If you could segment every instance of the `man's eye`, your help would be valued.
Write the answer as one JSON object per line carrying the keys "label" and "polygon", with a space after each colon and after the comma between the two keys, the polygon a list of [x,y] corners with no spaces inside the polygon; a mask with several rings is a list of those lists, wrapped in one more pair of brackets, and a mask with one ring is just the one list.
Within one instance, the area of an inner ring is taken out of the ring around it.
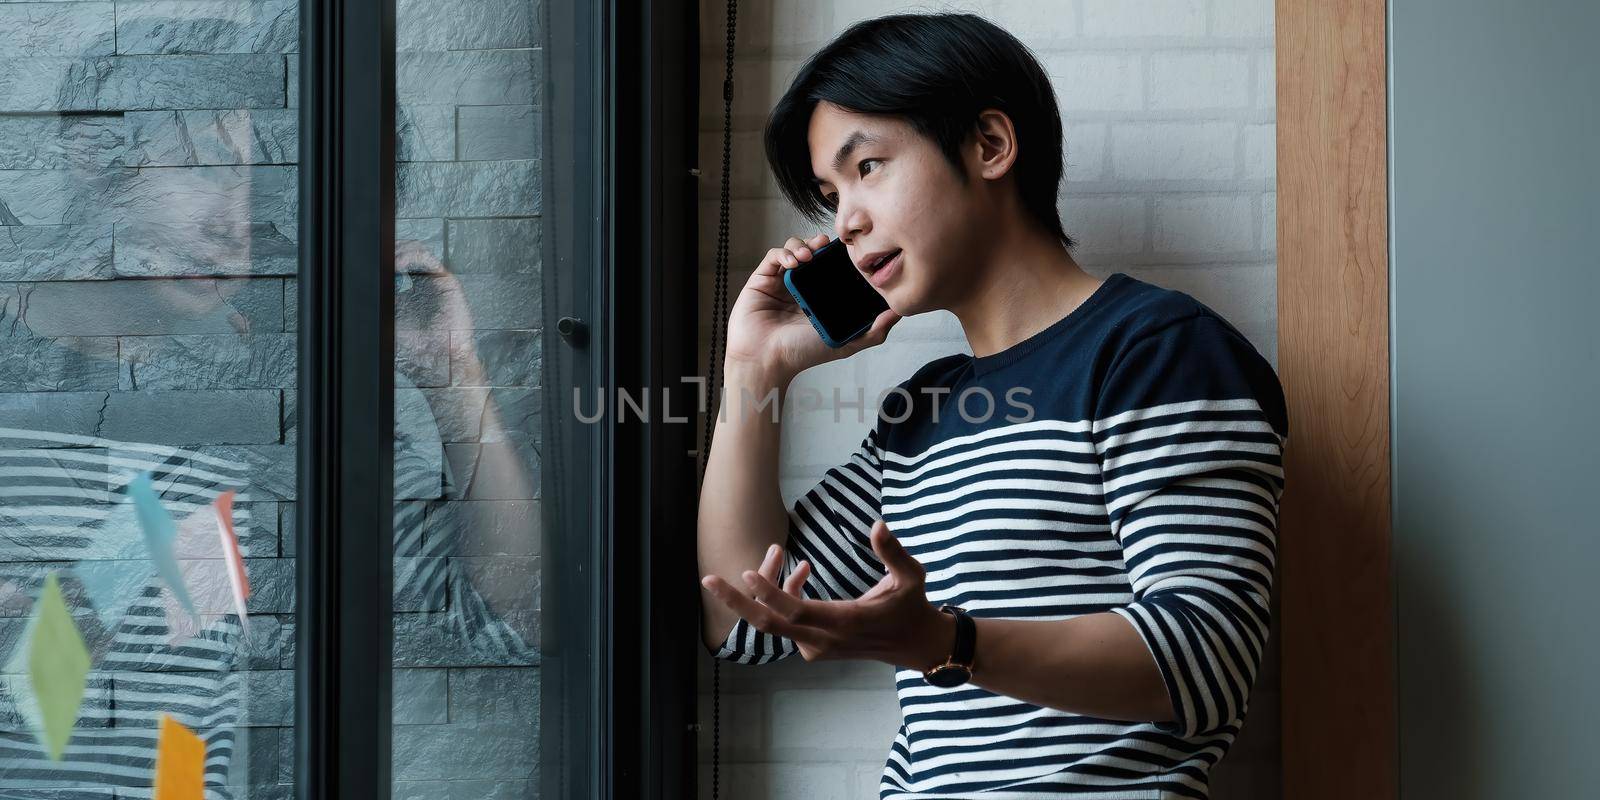
{"label": "man's eye", "polygon": [[864,159],[859,166],[862,173],[864,176],[867,171],[865,168],[868,163],[881,163],[881,159]]}

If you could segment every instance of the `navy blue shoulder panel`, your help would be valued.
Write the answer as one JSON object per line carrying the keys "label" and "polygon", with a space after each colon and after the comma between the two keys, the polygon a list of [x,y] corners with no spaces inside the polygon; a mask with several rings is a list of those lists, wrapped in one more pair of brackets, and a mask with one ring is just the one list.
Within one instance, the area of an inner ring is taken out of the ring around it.
{"label": "navy blue shoulder panel", "polygon": [[1192,313],[1160,323],[1138,325],[1109,352],[1108,364],[1098,382],[1100,388],[1091,417],[1099,421],[1127,412],[1198,401],[1253,400],[1278,434],[1287,436],[1286,404],[1281,385],[1271,364],[1237,328],[1209,308],[1198,304]]}
{"label": "navy blue shoulder panel", "polygon": [[885,445],[900,453],[920,453],[939,441],[1021,421],[1040,419],[1075,421],[1101,419],[1138,408],[1191,401],[1254,398],[1278,431],[1287,436],[1282,392],[1271,365],[1242,333],[1215,311],[1187,293],[1151,284],[1120,272],[1112,274],[1091,297],[1052,325],[1003,351],[979,359],[965,352],[930,360],[883,402],[880,435]]}

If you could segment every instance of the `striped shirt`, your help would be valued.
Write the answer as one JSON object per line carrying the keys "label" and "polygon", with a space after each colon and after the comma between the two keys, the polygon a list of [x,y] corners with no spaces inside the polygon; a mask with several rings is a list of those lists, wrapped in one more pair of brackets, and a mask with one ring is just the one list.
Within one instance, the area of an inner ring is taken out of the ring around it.
{"label": "striped shirt", "polygon": [[[140,535],[123,490],[134,475],[148,471],[163,504],[177,520],[204,508],[225,488],[237,489],[234,524],[246,557],[253,523],[246,464],[202,450],[34,430],[0,428],[0,513],[8,527],[0,562],[0,585],[22,613],[29,613],[49,570],[60,571],[63,591],[93,659],[78,719],[60,762],[48,759],[18,708],[26,699],[27,686],[8,674],[2,701],[7,712],[0,728],[0,793],[56,788],[125,793],[128,797],[150,796],[159,719],[165,712],[195,731],[206,742],[205,781],[219,786],[227,782],[236,747],[246,747],[244,648],[241,626],[229,607],[210,607],[196,598],[205,626],[195,635],[170,642],[167,624],[170,599],[136,544]],[[135,576],[112,593],[114,607],[95,608],[76,579],[93,565]],[[185,573],[192,578],[196,561],[184,558]],[[12,658],[27,645],[12,637]]]}
{"label": "striped shirt", "polygon": [[[832,469],[791,507],[783,577],[806,558],[814,569],[802,592],[814,600],[857,598],[885,574],[867,536],[879,517],[925,568],[928,601],[962,606],[973,616],[1053,621],[1108,611],[1124,617],[1147,643],[1175,711],[1175,722],[1135,722],[1101,719],[1023,702],[975,686],[933,687],[915,670],[897,669],[894,677],[902,715],[880,782],[880,799],[1089,797],[1149,800],[1208,797],[1208,773],[1237,736],[1266,644],[1288,416],[1275,371],[1243,335],[1214,311],[1188,295],[1115,272],[1078,308],[1040,332],[1000,352],[981,357],[959,354],[934,360],[886,395],[875,424],[848,460]],[[746,665],[771,662],[797,652],[793,641],[761,632],[740,619],[716,655]],[[984,649],[980,635],[974,665],[981,676]]]}
{"label": "striped shirt", "polygon": [[[27,689],[8,674],[0,686],[0,798],[24,796],[150,798],[160,716],[168,713],[206,741],[205,792],[208,800],[275,795],[279,774],[250,774],[245,758],[253,724],[289,724],[289,720],[262,720],[251,699],[288,688],[280,684],[293,664],[283,658],[291,636],[264,637],[259,619],[246,636],[228,593],[215,590],[225,579],[216,531],[195,540],[216,544],[216,553],[186,547],[180,532],[177,555],[203,621],[199,630],[174,636],[168,625],[175,600],[149,564],[125,491],[133,476],[148,471],[163,506],[180,524],[196,512],[204,513],[222,491],[235,490],[234,524],[247,565],[278,552],[251,552],[254,504],[294,500],[294,481],[260,463],[250,447],[181,447],[0,426],[0,593],[14,613],[29,613],[49,570],[60,571],[62,590],[93,659],[79,716],[61,761],[51,761],[17,707]],[[427,513],[460,492],[450,471],[433,410],[406,377],[395,373],[395,583],[397,593],[423,609],[410,633],[445,644],[475,664],[537,664],[537,652],[487,603],[455,556],[460,531]],[[80,581],[93,569],[131,576],[98,608]],[[13,632],[4,643],[13,657],[22,646]]]}

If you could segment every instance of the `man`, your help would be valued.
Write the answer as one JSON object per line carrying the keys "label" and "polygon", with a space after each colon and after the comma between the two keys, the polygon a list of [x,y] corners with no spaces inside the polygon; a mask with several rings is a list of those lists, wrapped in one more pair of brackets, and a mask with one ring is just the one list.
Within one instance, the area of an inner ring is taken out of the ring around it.
{"label": "man", "polygon": [[[767,157],[787,198],[814,220],[833,215],[833,231],[889,306],[865,336],[836,351],[826,348],[784,291],[781,271],[806,261],[829,237],[790,238],[757,266],[732,308],[725,368],[727,405],[709,458],[698,518],[705,644],[718,658],[764,664],[799,652],[807,660],[857,657],[893,664],[903,717],[880,783],[880,798],[1206,797],[1208,772],[1234,741],[1266,646],[1287,421],[1281,388],[1269,364],[1234,327],[1196,299],[1119,273],[1098,280],[1076,265],[1055,207],[1062,171],[1062,126],[1048,78],[1027,49],[1008,33],[973,15],[899,15],[858,23],[807,61],[771,114],[765,133]],[[777,489],[778,424],[753,403],[808,368],[881,343],[900,316],[946,308],[959,319],[973,353],[935,359],[889,393],[856,452],[786,511]]]}

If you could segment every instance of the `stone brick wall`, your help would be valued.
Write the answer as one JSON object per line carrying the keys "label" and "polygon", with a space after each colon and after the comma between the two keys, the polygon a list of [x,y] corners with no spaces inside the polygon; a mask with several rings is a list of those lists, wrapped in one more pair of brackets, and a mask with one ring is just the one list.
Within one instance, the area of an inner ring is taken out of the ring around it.
{"label": "stone brick wall", "polygon": [[[248,796],[285,797],[292,779],[298,199],[298,0],[117,0],[113,2],[0,2],[0,417],[6,427],[178,446],[246,463],[251,501],[240,512],[254,594],[247,699],[233,779],[251,785]],[[397,417],[417,422],[437,475],[397,489],[397,522],[411,518],[422,533],[397,544],[394,765],[397,797],[524,798],[538,794],[538,660],[453,631],[464,589],[484,599],[493,617],[536,649],[539,641],[539,457],[542,305],[540,295],[543,0],[398,1],[397,234],[405,253],[397,288]],[[15,570],[40,557],[12,546],[0,548],[0,564]],[[448,575],[430,590],[406,583],[405,575]],[[4,621],[8,651],[26,605]],[[22,524],[0,506],[0,521]]]}
{"label": "stone brick wall", "polygon": [[[949,2],[775,0],[740,4],[736,48],[729,301],[763,253],[790,235],[817,233],[780,196],[765,163],[759,140],[765,116],[805,58],[854,21],[903,10],[979,12],[1014,34],[1037,53],[1054,82],[1065,125],[1066,180],[1059,203],[1065,228],[1080,244],[1074,256],[1088,271],[1101,277],[1117,271],[1190,293],[1228,317],[1276,365],[1275,104],[1273,10],[1271,0],[972,0]],[[730,798],[874,798],[888,745],[899,722],[890,666],[868,662],[806,663],[797,657],[761,668],[723,664],[722,790]],[[785,408],[780,488],[790,504],[856,446],[872,414],[870,400],[934,357],[968,351],[958,323],[944,311],[900,321],[885,345],[805,372],[794,385],[854,399],[859,388],[870,401],[861,419],[847,408],[837,420],[830,405],[812,412],[791,401]],[[702,308],[711,309],[720,174],[726,2],[702,0],[700,232]],[[1276,798],[1278,794],[1278,663],[1274,649],[1261,670],[1244,730],[1213,776],[1213,798]],[[710,797],[710,658],[701,661],[701,785]],[[702,362],[711,325],[708,314],[701,330]]]}

